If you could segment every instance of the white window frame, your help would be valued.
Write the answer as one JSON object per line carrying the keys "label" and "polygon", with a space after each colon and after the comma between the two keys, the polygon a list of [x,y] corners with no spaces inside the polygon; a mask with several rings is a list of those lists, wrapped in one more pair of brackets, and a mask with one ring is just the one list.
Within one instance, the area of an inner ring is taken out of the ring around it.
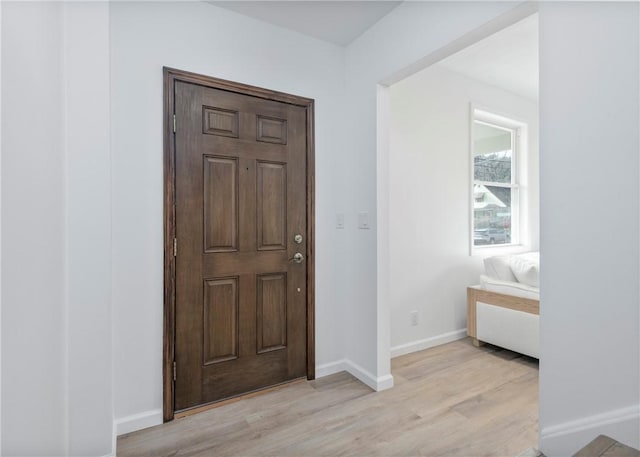
{"label": "white window frame", "polygon": [[[521,181],[526,169],[525,157],[526,151],[527,124],[512,117],[504,115],[470,104],[470,136],[469,155],[470,159],[469,222],[469,237],[470,255],[492,255],[519,249],[524,245],[521,215],[523,199]],[[500,244],[474,245],[474,205],[475,201],[474,188],[476,184],[504,187],[513,189],[511,201],[511,238],[510,243]],[[474,127],[475,121],[512,132],[512,160],[511,183],[500,183],[476,181],[474,177],[474,152],[475,146]]]}

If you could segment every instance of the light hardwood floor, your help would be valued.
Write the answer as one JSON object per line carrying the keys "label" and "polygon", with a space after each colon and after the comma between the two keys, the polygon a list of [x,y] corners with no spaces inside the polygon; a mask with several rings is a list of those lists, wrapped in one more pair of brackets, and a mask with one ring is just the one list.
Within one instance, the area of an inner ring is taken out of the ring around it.
{"label": "light hardwood floor", "polygon": [[119,437],[117,452],[118,457],[135,456],[458,456],[462,457],[499,456],[513,457],[530,447],[537,447],[538,383],[538,361],[490,346],[474,347],[468,338],[434,348],[392,359],[395,388],[377,394],[345,372],[308,382],[302,382],[155,427]]}

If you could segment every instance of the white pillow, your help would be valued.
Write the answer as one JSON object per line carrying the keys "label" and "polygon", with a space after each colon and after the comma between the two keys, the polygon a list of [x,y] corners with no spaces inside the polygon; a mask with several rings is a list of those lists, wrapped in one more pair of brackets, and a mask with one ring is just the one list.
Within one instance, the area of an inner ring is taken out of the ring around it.
{"label": "white pillow", "polygon": [[536,251],[537,252],[529,252],[521,254],[517,254],[516,256],[523,259],[528,260],[538,265],[539,267],[540,259],[540,253]]}
{"label": "white pillow", "polygon": [[507,255],[502,255],[500,256],[493,256],[484,259],[485,272],[487,276],[504,281],[516,282],[518,280],[514,275],[510,266],[510,260],[511,256]]}
{"label": "white pillow", "polygon": [[521,256],[513,256],[510,260],[510,266],[512,271],[518,282],[534,287],[539,287],[539,262],[527,255]]}

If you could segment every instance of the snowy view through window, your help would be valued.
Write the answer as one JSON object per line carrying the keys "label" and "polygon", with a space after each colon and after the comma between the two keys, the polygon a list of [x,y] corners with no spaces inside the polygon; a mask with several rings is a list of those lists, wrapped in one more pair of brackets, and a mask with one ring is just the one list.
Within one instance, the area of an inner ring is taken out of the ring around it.
{"label": "snowy view through window", "polygon": [[516,202],[514,183],[514,131],[477,120],[474,121],[473,192],[474,211],[473,218],[473,242],[474,246],[494,244],[508,244],[512,242],[512,225],[513,203]]}

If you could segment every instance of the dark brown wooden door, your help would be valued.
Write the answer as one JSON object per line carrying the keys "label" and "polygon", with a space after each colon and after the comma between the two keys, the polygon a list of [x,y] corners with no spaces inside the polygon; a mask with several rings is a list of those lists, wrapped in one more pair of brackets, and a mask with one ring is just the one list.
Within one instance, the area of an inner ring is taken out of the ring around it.
{"label": "dark brown wooden door", "polygon": [[175,86],[176,131],[175,136],[175,182],[177,257],[176,261],[175,410],[181,410],[230,397],[305,376],[307,367],[306,260],[295,261],[296,253],[306,254],[306,110],[302,107],[178,81]]}

